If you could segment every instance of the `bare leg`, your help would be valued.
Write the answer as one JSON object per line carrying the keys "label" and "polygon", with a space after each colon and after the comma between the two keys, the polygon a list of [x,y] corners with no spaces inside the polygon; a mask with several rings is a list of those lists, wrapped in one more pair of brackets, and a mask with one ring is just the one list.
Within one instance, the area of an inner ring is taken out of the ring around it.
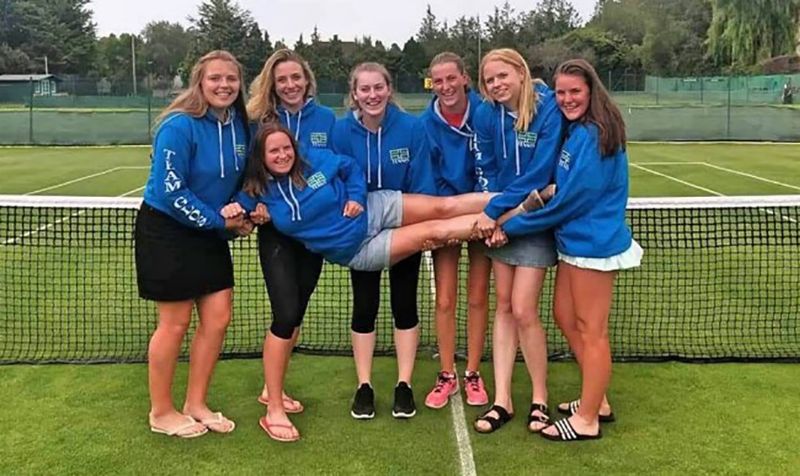
{"label": "bare leg", "polygon": [[398,374],[398,382],[405,382],[410,384],[413,373],[419,338],[419,325],[413,328],[404,330],[398,329],[394,329],[394,338],[397,356]]}
{"label": "bare leg", "polygon": [[[493,261],[493,269],[495,274],[496,296],[496,307],[494,324],[492,356],[493,360],[495,391],[494,404],[505,408],[510,414],[514,413],[511,392],[513,369],[519,343],[517,333],[517,328],[512,315],[511,294],[514,275],[514,267],[497,261]],[[479,430],[487,431],[491,428],[488,422],[478,421],[474,424]],[[499,417],[491,411],[488,416]]]}
{"label": "bare leg", "polygon": [[296,329],[291,339],[285,339],[275,336],[272,332],[268,332],[265,345],[264,358],[264,367],[266,378],[266,386],[269,404],[267,410],[267,421],[273,426],[271,431],[282,438],[295,438],[300,435],[292,424],[285,411],[283,402],[284,390],[284,382],[287,366],[298,334],[300,329]]}
{"label": "bare leg", "polygon": [[467,336],[468,340],[467,362],[466,371],[479,372],[480,362],[483,354],[488,320],[488,289],[491,270],[491,261],[484,253],[482,246],[477,243],[470,243],[468,248],[469,260],[469,267],[467,287],[467,303],[468,307],[467,316]]}
{"label": "bare leg", "polygon": [[[289,343],[289,352],[286,357],[286,361],[284,368],[281,372],[281,384],[280,388],[281,392],[281,404],[285,410],[288,404],[291,407],[289,411],[301,409],[302,405],[287,395],[284,388],[285,373],[292,350],[296,347],[297,340],[299,339],[300,328],[298,326],[293,333],[291,339],[281,339],[268,331],[263,344],[262,360],[264,373],[264,385],[261,393],[260,400],[269,402],[272,405],[268,383],[269,379],[268,374],[274,358],[277,353],[283,352],[283,346]],[[269,350],[269,345],[277,345],[281,346],[279,351],[273,352]],[[275,372],[278,367],[273,367],[271,371]]]}
{"label": "bare leg", "polygon": [[207,419],[213,417],[213,413],[208,407],[206,401],[208,389],[221,348],[226,330],[231,319],[232,305],[232,289],[227,289],[203,296],[197,300],[199,321],[190,351],[190,358],[189,377],[184,412],[198,419]]}
{"label": "bare leg", "polygon": [[445,219],[464,215],[480,213],[495,194],[483,193],[468,193],[446,197],[442,197],[414,194],[403,194],[403,226],[436,219]]}
{"label": "bare leg", "polygon": [[456,330],[456,306],[458,287],[458,264],[462,246],[446,247],[433,252],[434,271],[436,290],[436,312],[435,317],[437,342],[441,369],[444,372],[454,372],[455,364]]}
{"label": "bare leg", "polygon": [[[577,318],[579,334],[583,344],[583,354],[581,366],[582,376],[581,404],[577,413],[569,418],[572,425],[579,434],[597,434],[599,427],[598,417],[601,404],[611,376],[611,358],[608,334],[608,318],[613,296],[613,285],[617,272],[605,272],[578,268],[564,263],[560,263],[567,271],[573,296],[573,304]],[[550,426],[548,433],[555,434],[555,428]]]}
{"label": "bare leg", "polygon": [[[512,294],[512,312],[517,328],[520,344],[532,385],[531,402],[546,405],[548,400],[547,381],[547,347],[546,334],[539,317],[538,308],[539,300],[544,278],[546,274],[546,268],[522,267],[518,266],[515,270]],[[532,431],[541,430],[546,424],[534,422],[530,425]]]}
{"label": "bare leg", "polygon": [[[556,277],[554,291],[554,319],[566,339],[580,369],[583,358],[583,343],[578,330],[577,318],[573,304],[573,294],[571,288],[569,274],[574,267],[569,267],[559,263],[556,273]],[[600,410],[600,414],[605,415],[611,414],[612,410],[607,398],[608,397],[604,395]],[[565,404],[561,406],[566,409],[569,407]]]}
{"label": "bare leg", "polygon": [[[177,302],[157,302],[159,317],[158,325],[150,340],[148,351],[148,371],[149,389],[151,404],[150,419],[152,425],[161,428],[174,428],[187,424],[185,415],[177,411],[173,403],[171,390],[181,343],[188,329],[194,304],[192,300]],[[204,430],[204,425],[198,424],[190,432],[199,432]]]}
{"label": "bare leg", "polygon": [[354,359],[359,386],[364,383],[371,383],[371,375],[372,363],[376,339],[376,333],[374,331],[369,333],[361,333],[351,332]]}

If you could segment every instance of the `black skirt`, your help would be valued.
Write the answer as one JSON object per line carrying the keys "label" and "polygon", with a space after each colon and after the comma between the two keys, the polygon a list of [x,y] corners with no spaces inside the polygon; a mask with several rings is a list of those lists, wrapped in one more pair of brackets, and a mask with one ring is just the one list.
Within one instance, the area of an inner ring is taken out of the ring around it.
{"label": "black skirt", "polygon": [[234,284],[233,266],[228,242],[214,232],[197,230],[185,226],[146,203],[142,203],[136,219],[134,236],[135,242],[135,257],[139,295],[144,299],[156,301],[181,301],[193,299],[225,289],[232,288]]}

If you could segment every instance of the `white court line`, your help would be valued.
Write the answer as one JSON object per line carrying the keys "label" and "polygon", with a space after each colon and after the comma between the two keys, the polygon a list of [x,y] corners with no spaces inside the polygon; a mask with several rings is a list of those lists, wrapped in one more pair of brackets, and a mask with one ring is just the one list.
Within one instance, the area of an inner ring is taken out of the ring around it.
{"label": "white court line", "polygon": [[650,173],[676,182],[705,192],[714,195],[722,197],[726,195],[719,192],[688,182],[669,175],[665,174],[649,169],[638,164],[630,163],[630,166],[643,170]]}
{"label": "white court line", "polygon": [[34,195],[42,192],[51,190],[76,183],[85,180],[108,174],[120,170],[143,169],[147,169],[150,167],[142,166],[120,166],[111,168],[104,171],[77,178],[72,180],[23,194],[26,195]]}
{"label": "white court line", "polygon": [[702,165],[712,168],[727,172],[761,181],[772,184],[800,191],[800,187],[776,181],[751,174],[705,162],[702,162]]}
{"label": "white court line", "polygon": [[[672,161],[664,161],[662,162],[637,162],[636,165],[657,165],[655,166],[664,165],[702,165],[706,162],[694,162]],[[631,165],[635,165],[632,162]]]}
{"label": "white court line", "polygon": [[[630,164],[630,165],[650,173],[697,189],[723,198],[725,195],[719,192],[679,179],[675,177],[652,170],[637,164]],[[797,223],[797,219],[782,215],[781,219],[793,223]],[[774,215],[775,213],[769,209],[760,209],[767,214]]]}
{"label": "white court line", "polygon": [[[450,397],[451,414],[453,423],[453,428],[456,438],[456,444],[458,451],[462,476],[475,476],[477,475],[472,448],[469,436],[469,432],[465,423],[466,419],[463,402],[460,392]],[[423,254],[423,263],[430,276],[430,291],[435,300],[436,292],[435,278],[433,266],[433,256],[431,251],[425,251]]]}
{"label": "white court line", "polygon": [[465,423],[465,415],[463,401],[459,390],[455,395],[451,396],[451,402],[450,402],[453,424],[460,461],[461,471],[461,476],[476,476],[477,474],[475,463],[468,430]]}

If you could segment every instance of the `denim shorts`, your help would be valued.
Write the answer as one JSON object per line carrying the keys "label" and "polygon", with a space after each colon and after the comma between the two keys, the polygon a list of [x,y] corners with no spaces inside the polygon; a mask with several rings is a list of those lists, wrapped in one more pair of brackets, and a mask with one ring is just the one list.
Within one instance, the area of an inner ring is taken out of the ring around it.
{"label": "denim shorts", "polygon": [[557,255],[553,233],[550,230],[545,232],[531,235],[526,235],[512,238],[505,246],[497,248],[488,248],[486,254],[492,259],[509,265],[536,268],[547,268],[555,265],[557,261]]}
{"label": "denim shorts", "polygon": [[401,192],[392,190],[381,190],[367,193],[367,234],[358,251],[348,264],[349,268],[361,271],[377,271],[390,267],[390,256],[391,238],[393,229],[401,226],[403,215],[403,201]]}

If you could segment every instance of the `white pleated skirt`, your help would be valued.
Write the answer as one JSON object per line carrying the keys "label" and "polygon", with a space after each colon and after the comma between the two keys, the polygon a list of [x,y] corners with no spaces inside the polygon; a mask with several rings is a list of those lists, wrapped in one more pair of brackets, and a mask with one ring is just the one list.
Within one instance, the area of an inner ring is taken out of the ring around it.
{"label": "white pleated skirt", "polygon": [[581,268],[602,271],[614,271],[634,268],[640,266],[644,252],[640,245],[634,240],[632,240],[630,247],[623,252],[613,256],[605,258],[600,258],[578,257],[566,255],[560,252],[558,254],[559,260],[574,266]]}

